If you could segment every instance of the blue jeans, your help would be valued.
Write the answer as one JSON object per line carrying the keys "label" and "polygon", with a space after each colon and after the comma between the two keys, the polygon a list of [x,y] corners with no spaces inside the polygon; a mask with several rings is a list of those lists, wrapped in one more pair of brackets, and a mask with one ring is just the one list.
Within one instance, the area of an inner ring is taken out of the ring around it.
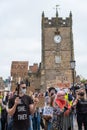
{"label": "blue jeans", "polygon": [[32,119],[32,115],[29,115],[29,120],[30,124],[29,125],[29,129],[27,130],[33,130],[33,124]]}
{"label": "blue jeans", "polygon": [[33,130],[40,130],[40,119],[41,121],[40,113],[38,112],[34,114],[33,121]]}
{"label": "blue jeans", "polygon": [[52,122],[48,121],[48,123],[47,130],[51,130],[52,126]]}
{"label": "blue jeans", "polygon": [[11,118],[8,124],[7,129],[8,130],[13,130],[13,119]]}

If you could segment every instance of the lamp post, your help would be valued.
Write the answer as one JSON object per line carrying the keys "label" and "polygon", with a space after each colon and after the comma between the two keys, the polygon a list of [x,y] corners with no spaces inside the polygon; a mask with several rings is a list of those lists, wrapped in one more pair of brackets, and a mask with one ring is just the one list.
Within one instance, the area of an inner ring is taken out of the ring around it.
{"label": "lamp post", "polygon": [[75,80],[74,74],[75,66],[75,60],[71,60],[73,61],[70,61],[71,69],[72,69],[72,73],[73,85],[74,94],[75,94],[75,90],[74,86]]}

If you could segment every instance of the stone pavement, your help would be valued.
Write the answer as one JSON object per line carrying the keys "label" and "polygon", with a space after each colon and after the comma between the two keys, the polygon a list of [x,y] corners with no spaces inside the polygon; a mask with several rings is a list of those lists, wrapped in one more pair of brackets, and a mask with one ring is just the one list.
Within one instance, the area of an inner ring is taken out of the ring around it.
{"label": "stone pavement", "polygon": [[73,126],[74,126],[73,130],[78,130],[77,121],[76,122],[76,117],[74,117],[73,122]]}

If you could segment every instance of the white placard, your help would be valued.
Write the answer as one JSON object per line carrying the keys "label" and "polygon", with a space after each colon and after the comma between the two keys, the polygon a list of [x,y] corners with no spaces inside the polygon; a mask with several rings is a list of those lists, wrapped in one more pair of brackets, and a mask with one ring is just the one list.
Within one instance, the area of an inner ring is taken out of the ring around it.
{"label": "white placard", "polygon": [[43,115],[52,115],[53,113],[53,108],[49,106],[45,106],[43,110]]}

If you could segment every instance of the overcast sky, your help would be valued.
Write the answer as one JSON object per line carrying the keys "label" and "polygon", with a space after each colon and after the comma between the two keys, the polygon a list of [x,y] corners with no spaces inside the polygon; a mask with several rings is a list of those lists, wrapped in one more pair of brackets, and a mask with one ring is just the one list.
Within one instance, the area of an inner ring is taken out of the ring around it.
{"label": "overcast sky", "polygon": [[59,11],[59,16],[64,18],[69,16],[70,11],[72,11],[73,19],[73,35],[75,54],[76,65],[76,69],[77,75],[81,75],[86,78],[87,78],[87,71],[86,73],[87,65],[87,16],[87,1],[85,0],[36,0],[0,0],[0,74],[4,79],[8,77],[10,74],[11,63],[16,60],[19,61],[29,61],[29,65],[33,65],[33,63],[40,63],[41,61],[41,19],[42,11],[44,11],[46,17],[55,17],[55,9],[56,5],[60,5],[59,8],[58,13]]}

